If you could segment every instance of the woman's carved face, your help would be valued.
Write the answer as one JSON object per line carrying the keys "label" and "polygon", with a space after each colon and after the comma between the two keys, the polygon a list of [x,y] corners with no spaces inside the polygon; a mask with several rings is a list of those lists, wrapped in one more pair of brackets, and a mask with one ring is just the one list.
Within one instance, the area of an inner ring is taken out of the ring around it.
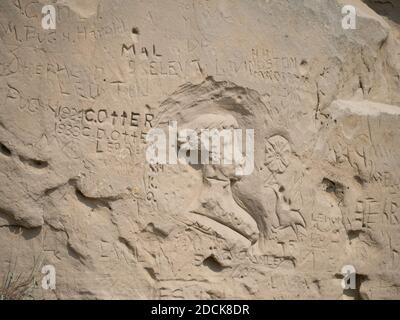
{"label": "woman's carved face", "polygon": [[[201,164],[206,178],[210,178],[215,177],[219,179],[228,180],[233,179],[238,181],[239,177],[236,173],[238,167],[243,166],[244,160],[241,155],[235,157],[233,146],[233,130],[239,128],[238,122],[236,120],[231,114],[203,114],[184,124],[178,128],[195,130],[198,135],[198,145],[199,158],[201,158],[201,152],[204,151],[208,152],[208,158],[209,164]],[[208,130],[208,132],[212,134],[214,130],[218,132],[224,131],[228,135],[217,138],[220,143],[219,148],[214,149],[211,145],[211,140],[208,138],[208,145],[204,145],[201,136],[202,130]],[[185,142],[178,139],[178,144]]]}

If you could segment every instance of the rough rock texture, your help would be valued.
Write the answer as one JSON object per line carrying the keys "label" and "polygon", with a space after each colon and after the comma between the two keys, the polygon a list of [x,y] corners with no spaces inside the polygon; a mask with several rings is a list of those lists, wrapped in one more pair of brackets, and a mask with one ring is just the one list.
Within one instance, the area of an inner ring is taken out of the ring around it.
{"label": "rough rock texture", "polygon": [[[9,272],[29,274],[38,259],[56,268],[56,290],[41,290],[38,272],[38,285],[32,294],[34,298],[57,299],[75,298],[94,299],[188,298],[329,299],[353,298],[386,299],[400,298],[400,23],[400,1],[350,0],[261,0],[131,1],[127,0],[55,1],[57,16],[56,30],[44,30],[41,26],[43,0],[1,0],[0,9],[0,282]],[[176,120],[179,126],[231,127],[255,130],[255,171],[249,176],[238,177],[224,166],[149,165],[145,158],[145,135],[152,128],[170,121]],[[341,8],[347,3],[357,7],[357,29],[343,30]],[[352,264],[357,270],[357,289],[343,291],[341,267]]]}

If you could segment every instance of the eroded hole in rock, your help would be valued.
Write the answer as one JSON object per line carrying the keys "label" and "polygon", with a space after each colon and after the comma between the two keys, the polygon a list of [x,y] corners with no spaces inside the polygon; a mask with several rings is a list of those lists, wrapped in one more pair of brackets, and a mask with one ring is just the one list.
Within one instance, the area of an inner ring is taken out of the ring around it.
{"label": "eroded hole in rock", "polygon": [[0,153],[6,156],[11,156],[12,154],[11,150],[4,145],[5,144],[0,143]]}
{"label": "eroded hole in rock", "polygon": [[203,265],[207,267],[211,270],[215,272],[219,272],[223,270],[224,268],[213,255],[208,256],[203,262]]}
{"label": "eroded hole in rock", "polygon": [[323,178],[322,183],[324,185],[325,189],[326,192],[331,193],[341,202],[343,201],[344,197],[344,192],[345,188],[344,187],[341,183],[333,181],[327,178]]}
{"label": "eroded hole in rock", "polygon": [[362,232],[362,230],[348,230],[347,233],[348,237],[350,242],[355,239],[359,237]]}
{"label": "eroded hole in rock", "polygon": [[32,159],[20,156],[19,159],[20,157],[21,162],[22,162],[34,168],[39,169],[43,169],[47,167],[48,167],[48,162],[46,161],[36,159]]}

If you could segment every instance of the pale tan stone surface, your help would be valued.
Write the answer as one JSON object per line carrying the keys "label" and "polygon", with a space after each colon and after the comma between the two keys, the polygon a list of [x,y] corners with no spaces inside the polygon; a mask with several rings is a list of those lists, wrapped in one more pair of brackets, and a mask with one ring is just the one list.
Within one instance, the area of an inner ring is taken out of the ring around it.
{"label": "pale tan stone surface", "polygon": [[[9,271],[30,273],[37,259],[56,268],[56,290],[40,290],[41,273],[37,273],[38,287],[31,293],[37,299],[141,299],[146,298],[335,299],[350,298],[391,299],[400,298],[400,149],[400,38],[398,1],[291,0],[133,1],[124,0],[56,1],[57,15],[56,30],[43,30],[41,26],[41,8],[47,1],[3,0],[0,4],[0,282]],[[231,167],[213,165],[188,166],[180,165],[150,166],[145,159],[145,135],[151,128],[165,125],[170,120],[176,120],[180,128],[251,128],[255,130],[255,171],[249,176],[237,177]],[[343,30],[341,8],[345,3],[357,6],[357,30]],[[342,291],[341,267],[352,264],[357,270],[357,289]]]}

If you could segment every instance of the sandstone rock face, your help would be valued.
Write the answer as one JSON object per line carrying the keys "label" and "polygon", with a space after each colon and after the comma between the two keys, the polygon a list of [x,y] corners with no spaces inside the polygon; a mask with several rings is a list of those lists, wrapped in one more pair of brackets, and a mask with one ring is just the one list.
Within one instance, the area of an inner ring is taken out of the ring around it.
{"label": "sandstone rock face", "polygon": [[[29,274],[33,269],[37,284],[28,295],[37,299],[213,299],[228,298],[251,299],[400,299],[400,7],[398,1],[350,0],[292,0],[132,1],[126,0],[54,1],[56,29],[45,29],[42,25],[44,0],[3,0],[0,7],[0,282],[12,274]],[[254,129],[254,171],[240,176],[230,165],[214,164],[150,164],[146,156],[149,144],[146,138],[152,129],[163,129],[173,120],[180,129]],[[356,29],[342,28],[342,6],[351,5],[357,9]],[[56,288],[41,288],[41,266],[55,266]],[[356,287],[342,288],[342,267],[354,266]]]}

